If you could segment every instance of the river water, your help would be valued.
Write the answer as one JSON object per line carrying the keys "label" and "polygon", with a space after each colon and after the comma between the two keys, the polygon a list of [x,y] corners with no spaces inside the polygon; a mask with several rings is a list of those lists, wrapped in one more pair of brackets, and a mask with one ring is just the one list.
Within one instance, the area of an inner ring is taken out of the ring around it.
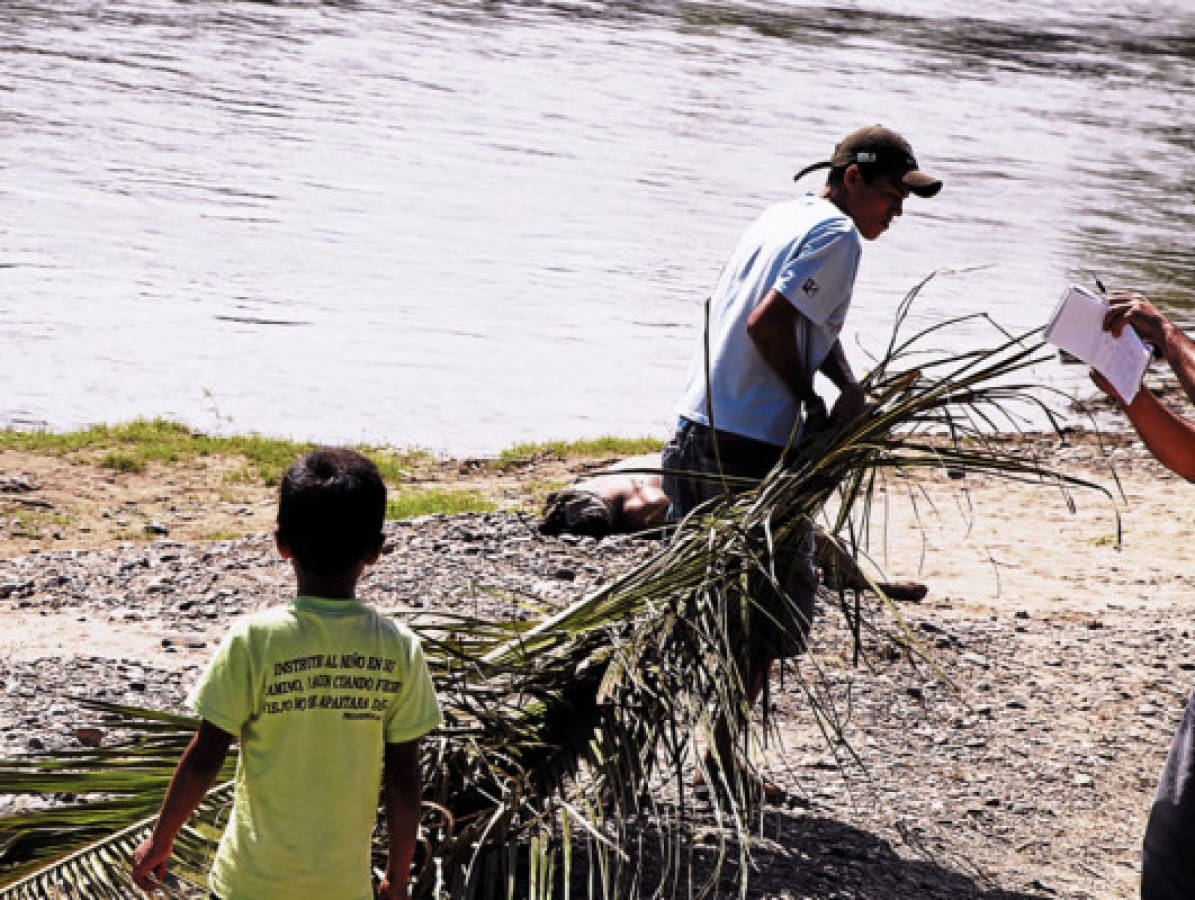
{"label": "river water", "polygon": [[[1194,204],[1195,7],[1152,0],[957,3],[944,0],[805,2],[443,2],[79,2],[16,0],[0,7],[0,423],[59,429],[144,416],[171,416],[205,429],[422,446],[457,454],[487,453],[526,439],[668,433],[707,295],[736,237],[762,207],[793,194],[792,172],[827,156],[835,140],[858,125],[884,121],[909,136],[923,165],[947,182],[938,199],[911,199],[892,231],[867,246],[844,342],[858,369],[886,341],[896,301],[930,270],[964,270],[932,281],[915,310],[919,323],[982,309],[1014,331],[1041,325],[1069,280],[1138,286],[1176,307],[1195,299]],[[1075,372],[1047,366],[1041,380],[1068,387]]]}

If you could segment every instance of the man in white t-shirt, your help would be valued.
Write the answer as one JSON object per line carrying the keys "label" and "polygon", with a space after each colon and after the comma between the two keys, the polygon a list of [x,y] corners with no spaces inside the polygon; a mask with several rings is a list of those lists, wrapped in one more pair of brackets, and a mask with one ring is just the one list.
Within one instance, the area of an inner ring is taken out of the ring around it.
{"label": "man in white t-shirt", "polygon": [[[664,450],[662,487],[671,502],[671,517],[678,520],[724,490],[721,481],[679,478],[671,472],[702,472],[761,479],[805,432],[850,422],[864,411],[864,396],[838,339],[849,307],[863,240],[874,240],[887,230],[910,193],[932,198],[941,189],[941,181],[920,171],[907,140],[878,124],[852,132],[837,145],[830,160],[805,168],[795,178],[821,168],[830,169],[824,189],[769,208],[746,231],[724,268],[710,303],[708,367],[704,332],[696,350],[680,407],[677,433]],[[791,570],[784,579],[790,601],[752,597],[764,610],[745,639],[749,696],[753,705],[766,683],[774,659],[800,653],[810,624],[816,580],[812,562],[812,536],[805,547],[787,562]],[[724,719],[718,726],[708,764],[734,763],[731,728]],[[840,391],[830,413],[813,389],[814,374],[821,371]]]}

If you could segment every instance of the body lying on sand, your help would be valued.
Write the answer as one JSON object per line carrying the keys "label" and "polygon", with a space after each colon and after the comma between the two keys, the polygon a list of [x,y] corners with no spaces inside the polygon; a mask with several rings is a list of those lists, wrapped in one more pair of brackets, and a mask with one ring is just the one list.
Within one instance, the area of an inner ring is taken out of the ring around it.
{"label": "body lying on sand", "polygon": [[[670,501],[661,488],[660,454],[644,454],[622,460],[549,495],[545,502],[539,530],[543,533],[553,535],[568,533],[600,538],[615,533],[640,534],[650,538],[659,538],[668,527]],[[834,590],[879,590],[893,600],[916,602],[926,597],[928,586],[914,581],[879,581],[867,577],[853,558],[817,528],[815,532],[815,558],[822,583]]]}

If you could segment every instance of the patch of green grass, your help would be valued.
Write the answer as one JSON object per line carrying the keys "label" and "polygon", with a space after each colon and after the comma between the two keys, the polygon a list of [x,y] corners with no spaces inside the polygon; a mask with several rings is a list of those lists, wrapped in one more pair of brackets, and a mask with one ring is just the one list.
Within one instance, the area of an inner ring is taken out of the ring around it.
{"label": "patch of green grass", "polygon": [[225,529],[218,529],[206,532],[200,535],[199,539],[203,541],[220,541],[237,540],[244,536],[241,532]]}
{"label": "patch of green grass", "polygon": [[501,469],[517,466],[536,458],[548,457],[563,460],[570,459],[619,456],[620,457],[659,452],[664,443],[660,438],[648,436],[634,438],[603,436],[597,438],[568,441],[530,442],[517,444],[501,452],[496,464]]}
{"label": "patch of green grass", "polygon": [[567,480],[545,479],[531,479],[524,481],[520,481],[518,503],[514,508],[519,511],[534,513],[538,513],[548,495],[567,486],[571,481]]}
{"label": "patch of green grass", "polygon": [[73,513],[66,511],[51,511],[33,510],[22,512],[11,519],[9,523],[9,529],[12,536],[39,539],[45,536],[47,530],[58,530],[75,524],[76,518]]}
{"label": "patch of green grass", "polygon": [[124,472],[137,473],[143,472],[146,468],[145,460],[129,453],[113,451],[106,454],[98,460],[98,465],[105,468],[109,468]]}
{"label": "patch of green grass", "polygon": [[[266,437],[258,434],[219,436],[205,434],[183,424],[163,419],[139,419],[113,426],[99,425],[67,433],[0,429],[0,448],[62,456],[75,455],[102,466],[124,472],[142,473],[150,463],[172,464],[183,463],[205,456],[240,457],[245,465],[226,476],[228,481],[276,486],[287,466],[297,458],[315,448],[313,443]],[[384,480],[394,485],[408,479],[412,465],[432,459],[425,451],[393,451],[370,447],[356,447],[377,464]]]}
{"label": "patch of green grass", "polygon": [[497,509],[496,505],[478,491],[457,489],[419,489],[392,495],[387,504],[386,518],[391,520],[404,519],[433,514],[453,514],[471,512],[488,512]]}
{"label": "patch of green grass", "polygon": [[432,454],[419,450],[395,452],[369,448],[357,448],[376,465],[382,478],[387,484],[396,485],[410,480],[413,468],[419,464],[430,464],[433,460]]}
{"label": "patch of green grass", "polygon": [[113,540],[131,542],[148,542],[156,538],[144,530],[128,529],[115,529],[111,534]]}
{"label": "patch of green grass", "polygon": [[[253,484],[257,482],[258,478],[256,471],[250,464],[245,464],[235,469],[225,472],[221,479],[224,484]],[[225,493],[232,494],[222,489],[220,493],[221,499],[225,499]],[[242,500],[226,500],[226,502],[246,502]]]}
{"label": "patch of green grass", "polygon": [[9,527],[11,536],[38,539],[42,537],[42,528],[46,520],[46,515],[37,513],[26,513],[14,517],[10,522]]}
{"label": "patch of green grass", "polygon": [[316,445],[308,442],[298,442],[255,435],[221,438],[204,438],[215,443],[205,449],[205,453],[233,456],[238,455],[245,459],[250,470],[267,486],[277,485],[286,469],[295,459],[315,449]]}
{"label": "patch of green grass", "polygon": [[242,457],[257,477],[268,484],[275,483],[287,464],[296,457],[312,448],[313,444],[253,435],[223,437],[204,434],[180,423],[162,419],[139,419],[118,425],[97,425],[71,432],[62,433],[7,429],[0,431],[0,448],[59,455],[79,455],[99,465],[127,472],[143,472],[150,463],[170,464],[189,461],[201,456],[221,455]]}

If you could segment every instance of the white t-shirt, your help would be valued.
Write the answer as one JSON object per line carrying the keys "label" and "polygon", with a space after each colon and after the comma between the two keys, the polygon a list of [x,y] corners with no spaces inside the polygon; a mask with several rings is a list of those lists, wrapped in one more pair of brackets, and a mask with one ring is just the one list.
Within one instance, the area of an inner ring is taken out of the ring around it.
{"label": "white t-shirt", "polygon": [[[797,402],[780,377],[769,367],[747,334],[747,319],[773,287],[803,315],[794,338],[810,376],[820,368],[841,330],[849,306],[862,248],[861,238],[852,220],[826,199],[808,193],[797,199],[770,207],[748,228],[723,270],[710,304],[709,340],[714,427],[777,445],[787,445],[799,411]],[[708,426],[704,336],[698,342],[679,410],[681,416]]]}

